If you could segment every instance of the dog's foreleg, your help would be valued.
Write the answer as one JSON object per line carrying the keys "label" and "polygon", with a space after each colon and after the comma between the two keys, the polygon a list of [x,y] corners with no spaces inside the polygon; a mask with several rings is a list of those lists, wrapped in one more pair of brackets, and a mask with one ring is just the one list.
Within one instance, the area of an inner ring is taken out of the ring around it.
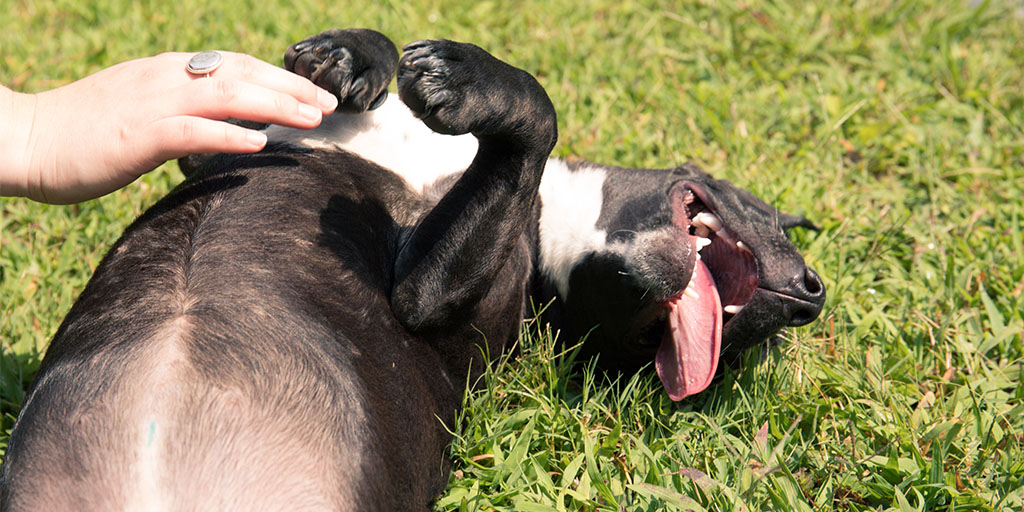
{"label": "dog's foreleg", "polygon": [[434,131],[450,134],[473,133],[480,142],[475,159],[455,185],[415,227],[400,247],[395,268],[392,308],[407,328],[416,332],[440,329],[464,317],[491,287],[524,230],[532,214],[545,162],[558,136],[555,111],[545,91],[530,74],[503,63],[476,46],[448,41],[428,41],[409,44],[399,64],[398,82],[401,99]]}

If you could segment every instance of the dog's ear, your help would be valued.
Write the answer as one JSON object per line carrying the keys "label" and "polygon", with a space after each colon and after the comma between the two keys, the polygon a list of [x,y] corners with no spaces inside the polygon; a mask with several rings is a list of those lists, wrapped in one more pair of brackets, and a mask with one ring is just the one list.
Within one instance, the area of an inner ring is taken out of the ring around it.
{"label": "dog's ear", "polygon": [[797,227],[801,227],[815,231],[820,231],[820,227],[819,227],[803,216],[791,215],[780,212],[778,214],[778,220],[781,227],[787,230]]}

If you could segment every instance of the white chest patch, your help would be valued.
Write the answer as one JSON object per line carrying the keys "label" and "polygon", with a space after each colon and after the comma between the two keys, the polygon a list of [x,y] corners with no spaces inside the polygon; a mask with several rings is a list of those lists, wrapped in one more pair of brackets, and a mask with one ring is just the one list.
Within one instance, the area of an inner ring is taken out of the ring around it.
{"label": "white chest patch", "polygon": [[549,159],[545,171],[540,188],[540,198],[542,203],[539,227],[539,265],[543,274],[554,283],[560,296],[566,298],[569,293],[569,279],[572,268],[587,254],[605,249],[607,234],[596,227],[603,203],[603,187],[607,172],[597,167],[580,167],[574,171],[569,169],[565,163],[556,159]]}
{"label": "white chest patch", "polygon": [[[478,140],[471,135],[451,136],[436,133],[425,125],[393,94],[376,110],[357,115],[336,113],[325,118],[320,126],[312,130],[303,130],[274,126],[267,128],[268,140],[314,149],[342,149],[388,169],[403,178],[415,192],[422,194],[427,187],[446,176],[464,171],[471,163],[478,149]],[[568,297],[570,271],[587,254],[606,248],[606,232],[595,227],[603,204],[603,187],[607,172],[593,165],[571,170],[560,160],[549,158],[540,188],[542,206],[539,226],[540,270],[553,283],[562,297]]]}
{"label": "white chest patch", "polygon": [[419,193],[442,177],[466,170],[479,148],[477,140],[473,135],[450,136],[436,133],[421,122],[395,95],[391,95],[378,109],[360,114],[335,113],[324,118],[320,126],[312,130],[303,130],[274,125],[265,130],[271,142],[285,142],[293,145],[315,149],[342,149],[390,170],[404,179],[414,191]]}

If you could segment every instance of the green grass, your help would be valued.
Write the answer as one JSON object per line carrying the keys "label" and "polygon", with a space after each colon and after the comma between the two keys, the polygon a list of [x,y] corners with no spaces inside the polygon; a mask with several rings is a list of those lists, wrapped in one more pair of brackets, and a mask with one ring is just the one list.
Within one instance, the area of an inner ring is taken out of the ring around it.
{"label": "green grass", "polygon": [[[807,215],[824,228],[821,232],[796,232],[793,239],[828,286],[829,302],[816,324],[782,333],[786,342],[762,355],[752,350],[743,366],[693,400],[673,405],[649,374],[612,381],[556,357],[551,333],[533,322],[525,325],[518,359],[502,359],[468,398],[452,450],[457,466],[437,510],[864,510],[1015,511],[1024,508],[1024,229],[1024,5],[1015,0],[980,2],[973,8],[966,1],[786,2],[755,0],[728,6],[708,1],[664,2],[467,1],[381,2],[171,2],[0,0],[4,29],[0,33],[0,80],[18,90],[35,91],[59,85],[119,61],[167,50],[240,49],[276,63],[288,43],[325,28],[363,26],[379,29],[401,43],[432,36],[472,41],[538,76],[559,111],[560,140],[556,153],[629,166],[666,166],[690,160],[757,193],[783,210]],[[131,220],[181,179],[173,163],[124,190],[74,207],[52,207],[9,198],[0,201],[0,397],[4,430],[9,430],[43,349],[104,252]]]}

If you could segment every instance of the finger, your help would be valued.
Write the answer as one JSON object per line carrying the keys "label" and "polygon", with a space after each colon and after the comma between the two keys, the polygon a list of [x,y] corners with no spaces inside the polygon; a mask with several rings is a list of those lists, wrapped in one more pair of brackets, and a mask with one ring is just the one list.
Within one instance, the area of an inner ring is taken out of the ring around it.
{"label": "finger", "polygon": [[266,123],[271,123],[299,128],[312,128],[318,126],[323,115],[321,110],[297,100],[292,96],[243,81],[211,77],[193,81],[180,90],[177,113],[219,120],[230,118]]}
{"label": "finger", "polygon": [[179,116],[157,120],[140,133],[139,146],[144,153],[140,159],[158,163],[192,154],[225,153],[251,153],[261,150],[266,144],[267,139],[264,133],[223,122],[198,117]]}
{"label": "finger", "polygon": [[310,80],[251,56],[244,54],[222,51],[226,61],[210,76],[225,79],[234,79],[250,83],[291,96],[300,102],[319,107],[324,114],[332,113],[337,104],[337,100],[334,95],[315,85]]}

